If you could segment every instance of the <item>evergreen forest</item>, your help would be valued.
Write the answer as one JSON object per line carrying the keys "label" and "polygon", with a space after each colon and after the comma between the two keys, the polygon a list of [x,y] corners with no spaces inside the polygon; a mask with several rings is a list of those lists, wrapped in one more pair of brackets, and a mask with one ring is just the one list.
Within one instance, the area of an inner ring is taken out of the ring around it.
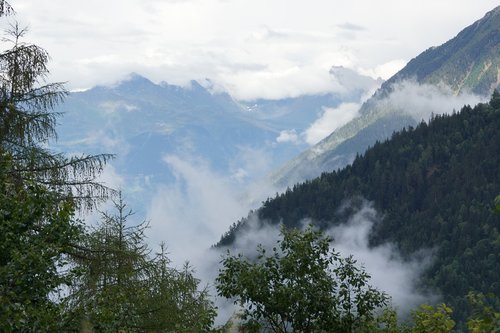
{"label": "evergreen forest", "polygon": [[251,216],[257,215],[261,223],[282,223],[289,227],[299,227],[304,219],[310,219],[317,225],[324,229],[343,223],[367,200],[373,203],[380,216],[380,222],[376,223],[369,242],[374,246],[387,242],[395,243],[401,254],[407,258],[423,249],[429,249],[435,252],[432,264],[426,271],[421,287],[437,290],[442,293],[445,303],[455,309],[455,318],[461,320],[471,313],[465,296],[471,291],[496,295],[494,302],[498,308],[500,304],[500,235],[498,230],[500,215],[495,210],[495,199],[500,193],[500,95],[496,90],[489,103],[467,106],[451,114],[434,116],[427,122],[422,121],[418,126],[394,133],[389,140],[377,143],[344,169],[322,174],[319,178],[297,185],[272,199],[268,199],[259,210],[232,226],[232,230],[222,237],[219,246],[229,245],[240,232],[244,232]]}

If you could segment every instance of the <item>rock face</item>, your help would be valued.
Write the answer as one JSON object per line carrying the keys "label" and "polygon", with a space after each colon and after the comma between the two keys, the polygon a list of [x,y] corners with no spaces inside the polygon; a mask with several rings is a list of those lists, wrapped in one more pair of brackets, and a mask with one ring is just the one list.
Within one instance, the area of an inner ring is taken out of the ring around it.
{"label": "rock face", "polygon": [[[422,120],[427,120],[431,113],[451,113],[453,109],[440,109],[436,106],[428,108],[429,113],[415,112],[421,107],[419,98],[409,98],[409,96],[427,98],[428,103],[430,99],[458,96],[455,103],[466,102],[477,102],[471,94],[481,96],[486,100],[500,84],[500,6],[489,12],[482,18],[463,30],[458,35],[441,46],[429,48],[408,63],[405,67],[384,83],[369,100],[364,103],[359,112],[359,116],[333,132],[320,142],[290,161],[271,176],[273,183],[281,189],[298,182],[317,177],[322,173],[341,168],[350,163],[356,155],[362,153],[377,141],[384,141],[395,131],[407,126],[413,126]],[[459,109],[461,105],[453,106]],[[462,98],[465,94],[469,98]]]}

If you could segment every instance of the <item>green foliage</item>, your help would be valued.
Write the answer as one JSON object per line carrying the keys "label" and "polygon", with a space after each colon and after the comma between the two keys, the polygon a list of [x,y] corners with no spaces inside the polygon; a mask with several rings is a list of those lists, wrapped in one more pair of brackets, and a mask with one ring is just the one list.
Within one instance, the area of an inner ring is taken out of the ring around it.
{"label": "green foliage", "polygon": [[120,197],[115,203],[116,214],[102,213],[102,222],[86,236],[78,247],[79,251],[73,254],[74,262],[82,273],[79,279],[74,281],[71,295],[66,301],[67,316],[69,320],[68,327],[73,329],[83,323],[97,332],[119,331],[128,332],[159,331],[192,332],[201,332],[208,331],[212,325],[216,314],[215,309],[205,289],[199,291],[199,280],[194,277],[192,269],[187,265],[181,271],[171,268],[163,245],[159,254],[151,259],[149,250],[145,242],[144,232],[147,224],[143,223],[133,226],[126,225],[132,213]]}
{"label": "green foliage", "polygon": [[[498,277],[500,262],[497,255],[500,251],[500,214],[495,213],[491,206],[500,186],[500,153],[500,109],[495,109],[489,104],[480,104],[473,108],[466,106],[458,113],[436,116],[427,123],[422,122],[419,126],[396,133],[386,142],[376,144],[362,156],[358,156],[350,166],[298,185],[273,199],[267,200],[261,208],[255,213],[260,220],[275,223],[282,221],[288,226],[299,226],[302,219],[309,218],[322,228],[326,228],[343,223],[360,208],[365,199],[373,202],[375,209],[384,217],[374,227],[370,240],[371,246],[390,241],[395,244],[405,258],[424,248],[436,250],[431,266],[425,272],[422,283],[425,287],[438,288],[444,296],[443,301],[455,309],[453,316],[460,328],[464,328],[465,319],[469,316],[465,295],[470,291],[500,295],[500,283]],[[246,220],[242,220],[225,239],[232,239],[236,233],[245,231]],[[352,204],[344,210],[346,200]],[[496,304],[500,303],[497,295]]]}
{"label": "green foliage", "polygon": [[376,317],[371,321],[367,322],[366,326],[360,329],[357,333],[411,333],[410,328],[405,324],[399,324],[396,310],[391,308],[387,308],[383,310],[382,314]]}
{"label": "green foliage", "polygon": [[186,263],[182,270],[173,269],[169,266],[170,262],[166,257],[165,248],[162,244],[161,251],[152,262],[152,266],[148,276],[148,285],[146,299],[143,305],[147,310],[142,320],[144,327],[155,330],[165,329],[181,333],[200,332],[206,332],[210,331],[216,314],[216,310],[210,299],[207,288],[199,289],[199,280],[195,278],[193,269]]}
{"label": "green foliage", "polygon": [[248,331],[270,330],[274,332],[353,332],[364,326],[373,319],[375,309],[386,304],[388,296],[371,287],[368,283],[370,276],[362,269],[356,266],[356,261],[351,257],[343,258],[330,247],[330,239],[309,227],[304,233],[297,230],[282,230],[283,238],[268,256],[264,247],[259,246],[257,261],[248,260],[241,255],[235,256],[227,255],[222,261],[222,268],[216,280],[216,287],[220,296],[234,298],[236,303],[244,307],[242,315],[244,329]]}
{"label": "green foliage", "polygon": [[500,213],[500,195],[498,195],[495,199],[495,211],[498,213]]}
{"label": "green foliage", "polygon": [[0,158],[0,331],[5,332],[40,331],[55,331],[58,323],[56,318],[61,316],[59,305],[53,301],[60,286],[71,282],[71,276],[64,273],[66,258],[64,254],[70,250],[72,242],[81,235],[81,227],[72,222],[73,206],[68,202],[54,202],[54,193],[35,183],[21,183],[9,173],[12,163],[9,155],[3,154]]}
{"label": "green foliage", "polygon": [[414,320],[414,326],[411,330],[412,333],[444,333],[451,332],[455,325],[455,322],[451,319],[452,309],[444,304],[439,305],[435,307],[433,306],[424,304],[420,306],[418,310],[414,311],[412,315]]}
{"label": "green foliage", "polygon": [[[66,285],[72,283],[72,273],[67,264],[67,254],[73,252],[73,245],[80,240],[82,229],[73,219],[74,210],[82,203],[93,206],[96,197],[104,197],[108,192],[106,188],[95,182],[95,177],[102,169],[109,155],[95,156],[69,157],[49,151],[45,146],[49,140],[56,138],[55,128],[57,116],[52,110],[68,94],[61,83],[46,83],[48,54],[43,48],[20,41],[26,32],[16,24],[11,26],[2,42],[8,44],[7,50],[0,53],[0,307],[0,332],[58,331],[62,316],[59,291]],[[7,1],[0,1],[0,16],[13,14],[13,10]]]}
{"label": "green foliage", "polygon": [[489,104],[490,104],[491,107],[495,109],[500,109],[500,94],[496,88],[493,93]]}
{"label": "green foliage", "polygon": [[467,297],[470,304],[472,305],[473,309],[472,315],[466,323],[470,333],[496,333],[500,332],[500,311],[494,309],[493,305],[495,302],[495,296],[491,294],[490,295],[478,294],[470,292]]}
{"label": "green foliage", "polygon": [[[77,206],[84,205],[88,208],[92,208],[97,198],[104,198],[113,191],[95,181],[96,176],[102,171],[105,164],[113,156],[108,154],[89,156],[85,155],[68,157],[63,154],[52,152],[45,147],[46,143],[57,138],[55,127],[59,114],[53,112],[53,107],[62,102],[67,93],[62,83],[44,83],[48,73],[47,64],[49,57],[48,52],[39,46],[22,42],[23,38],[27,31],[14,24],[7,32],[8,37],[2,40],[11,47],[0,54],[0,152],[8,152],[12,157],[15,166],[11,171],[21,180],[34,182],[52,189],[59,195],[59,200],[64,200],[70,196]],[[3,1],[0,5],[0,15],[3,6],[7,4]]]}

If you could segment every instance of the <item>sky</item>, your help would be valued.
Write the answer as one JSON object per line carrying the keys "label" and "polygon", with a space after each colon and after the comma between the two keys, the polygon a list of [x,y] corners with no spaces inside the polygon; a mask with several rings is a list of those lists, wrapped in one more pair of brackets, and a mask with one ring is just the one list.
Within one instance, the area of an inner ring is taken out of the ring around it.
{"label": "sky", "polygon": [[373,77],[387,79],[412,58],[429,47],[444,43],[497,5],[498,0],[422,0],[418,1],[394,0],[359,0],[347,1],[325,0],[174,0],[54,0],[41,2],[34,0],[10,0],[17,14],[14,18],[31,29],[25,40],[43,46],[53,58],[49,66],[52,81],[65,81],[70,90],[86,89],[96,85],[110,85],[134,71],[155,81],[183,85],[192,80],[212,79],[219,88],[229,92],[237,99],[248,100],[259,98],[275,99],[329,91],[331,84],[328,70],[333,66],[344,66]]}

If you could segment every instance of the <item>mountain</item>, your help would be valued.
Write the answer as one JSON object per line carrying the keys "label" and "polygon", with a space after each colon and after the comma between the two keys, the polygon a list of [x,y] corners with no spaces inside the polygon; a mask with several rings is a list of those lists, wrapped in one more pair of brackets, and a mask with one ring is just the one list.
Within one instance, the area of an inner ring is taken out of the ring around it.
{"label": "mountain", "polygon": [[[228,94],[212,94],[195,80],[186,88],[165,83],[156,84],[141,76],[134,74],[112,87],[96,87],[83,92],[72,93],[57,111],[65,113],[59,128],[60,144],[70,151],[82,151],[99,152],[105,149],[118,155],[117,166],[122,173],[130,175],[147,175],[160,181],[167,181],[171,178],[162,159],[166,155],[176,155],[187,157],[199,158],[209,163],[214,170],[230,171],[232,159],[242,147],[256,148],[269,147],[279,134],[277,130],[257,120],[251,119]],[[277,160],[284,157],[277,153]]]}
{"label": "mountain", "polygon": [[494,306],[500,307],[500,281],[497,276],[500,271],[500,235],[499,231],[500,213],[495,212],[495,199],[500,193],[500,94],[496,93],[489,104],[479,104],[473,108],[466,106],[458,113],[434,116],[428,123],[422,122],[415,128],[405,129],[392,135],[391,139],[374,145],[361,156],[356,157],[352,165],[298,185],[280,195],[266,201],[261,208],[236,224],[221,239],[219,246],[230,245],[236,239],[245,235],[256,227],[251,224],[257,219],[263,225],[282,223],[291,227],[301,226],[305,219],[326,230],[345,223],[358,213],[368,200],[379,214],[369,238],[371,248],[389,243],[395,245],[398,252],[407,260],[425,250],[431,250],[431,263],[426,269],[420,282],[423,289],[429,289],[442,296],[442,300],[454,308],[456,319],[461,320],[467,317],[469,310],[465,296],[471,291],[496,294]]}
{"label": "mountain", "polygon": [[385,89],[394,83],[405,79],[414,78],[419,82],[424,83],[436,84],[445,83],[456,94],[465,91],[471,91],[480,95],[489,95],[500,83],[500,6],[489,12],[482,18],[463,30],[453,39],[438,47],[431,47],[409,62],[406,67],[385,83]]}
{"label": "mountain", "polygon": [[[318,176],[325,171],[331,171],[349,164],[357,154],[361,153],[378,140],[384,140],[395,131],[407,126],[414,126],[423,119],[427,120],[431,113],[451,112],[453,107],[458,108],[465,103],[475,104],[481,97],[474,97],[471,93],[488,97],[500,83],[500,6],[488,13],[481,19],[463,30],[455,37],[441,46],[430,48],[409,62],[405,67],[384,83],[371,98],[364,103],[359,112],[359,116],[333,132],[320,142],[287,163],[271,176],[273,182],[280,187],[286,187],[298,182]],[[457,96],[455,106],[444,102],[442,106],[432,104],[433,100],[443,99],[443,96]],[[427,111],[422,113],[422,98],[427,105]]]}
{"label": "mountain", "polygon": [[341,103],[357,103],[362,99],[365,94],[373,92],[383,83],[382,79],[374,79],[370,77],[362,75],[351,69],[340,66],[333,66],[329,72],[332,83],[338,86],[338,92],[334,92],[293,97],[274,100],[260,99],[239,102],[245,109],[252,113],[252,116],[273,126],[282,130],[293,130],[299,134],[303,132],[316,120],[320,117],[325,108],[331,108],[336,107]]}
{"label": "mountain", "polygon": [[[362,86],[342,94],[329,93],[294,97],[278,100],[236,101],[229,94],[213,88],[213,83],[208,80],[202,82],[192,81],[184,87],[164,83],[156,84],[137,74],[131,74],[125,79],[112,86],[98,86],[82,92],[73,92],[56,111],[63,113],[58,130],[59,136],[56,148],[74,153],[115,153],[117,157],[112,163],[115,171],[125,182],[129,191],[137,192],[138,202],[131,198],[132,206],[147,206],[143,195],[153,192],[159,184],[167,185],[177,182],[179,175],[165,160],[165,156],[175,156],[195,166],[208,168],[213,174],[230,179],[241,188],[281,165],[308,147],[302,140],[282,140],[289,132],[298,137],[319,116],[324,108],[332,108],[344,101],[359,101],[361,95],[368,93],[363,89],[373,89],[381,82],[364,77],[353,77],[364,82]],[[332,73],[332,80],[336,79]]]}

